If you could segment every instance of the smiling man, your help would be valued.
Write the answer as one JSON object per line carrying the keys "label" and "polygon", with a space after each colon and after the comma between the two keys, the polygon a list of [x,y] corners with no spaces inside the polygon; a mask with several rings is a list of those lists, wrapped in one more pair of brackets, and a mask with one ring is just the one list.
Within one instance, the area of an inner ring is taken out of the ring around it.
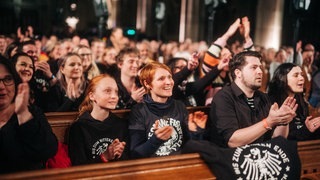
{"label": "smiling man", "polygon": [[245,51],[236,55],[229,63],[229,68],[234,82],[224,88],[217,93],[212,102],[210,114],[211,128],[211,140],[221,146],[226,147],[235,147],[258,142],[263,142],[277,136],[287,137],[288,133],[288,126],[285,126],[292,120],[295,115],[295,111],[297,107],[296,102],[294,98],[287,98],[281,106],[280,109],[277,103],[272,105],[267,95],[258,90],[262,84],[261,56],[258,52],[252,51]]}
{"label": "smiling man", "polygon": [[143,96],[145,92],[144,88],[138,83],[137,77],[140,65],[139,53],[137,49],[133,48],[125,48],[121,50],[116,58],[118,68],[120,69],[120,76],[116,76],[116,81],[118,85],[119,91],[119,101],[117,107],[117,109],[129,109],[135,104],[142,101]]}

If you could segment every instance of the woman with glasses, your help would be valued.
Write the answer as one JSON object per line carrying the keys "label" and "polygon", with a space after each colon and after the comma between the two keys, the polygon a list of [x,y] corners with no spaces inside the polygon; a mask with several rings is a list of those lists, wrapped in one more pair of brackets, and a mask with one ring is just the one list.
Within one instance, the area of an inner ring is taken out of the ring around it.
{"label": "woman with glasses", "polygon": [[73,52],[78,54],[81,58],[82,62],[83,70],[84,77],[88,80],[90,80],[94,77],[100,74],[100,72],[95,62],[92,57],[92,52],[90,48],[84,45],[80,45],[76,47]]}
{"label": "woman with glasses", "polygon": [[57,150],[57,140],[44,114],[34,106],[29,104],[29,87],[26,82],[22,82],[15,70],[10,61],[2,56],[0,56],[0,134],[0,173],[10,173],[20,171],[32,170],[45,168],[45,163],[49,158],[54,156]]}

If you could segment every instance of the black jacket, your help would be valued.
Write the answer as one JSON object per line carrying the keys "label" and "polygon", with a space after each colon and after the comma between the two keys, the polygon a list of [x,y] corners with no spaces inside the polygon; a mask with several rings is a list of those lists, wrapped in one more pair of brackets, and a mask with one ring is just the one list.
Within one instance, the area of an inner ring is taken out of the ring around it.
{"label": "black jacket", "polygon": [[0,130],[0,173],[8,173],[20,171],[32,170],[41,169],[45,168],[45,162],[56,154],[58,143],[56,136],[54,135],[50,126],[45,116],[40,109],[31,106],[30,111],[33,115],[33,119],[21,125],[18,124],[18,120],[16,114],[13,115],[7,123]]}

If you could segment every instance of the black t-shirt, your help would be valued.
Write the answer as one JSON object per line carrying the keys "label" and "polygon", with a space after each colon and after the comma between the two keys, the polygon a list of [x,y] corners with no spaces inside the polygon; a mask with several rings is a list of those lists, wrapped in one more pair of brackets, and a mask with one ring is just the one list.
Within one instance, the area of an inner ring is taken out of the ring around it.
{"label": "black t-shirt", "polygon": [[[145,102],[137,104],[132,108],[129,118],[129,127],[131,142],[131,147],[130,149],[133,156],[134,157],[167,156],[168,155],[179,154],[181,148],[183,144],[189,137],[188,129],[187,128],[188,112],[184,104],[181,102],[170,98],[166,103],[161,103],[151,102],[150,97],[151,96],[147,96],[144,98]],[[163,127],[168,125],[173,127],[174,130],[172,134],[171,138],[166,141],[161,140],[156,138],[155,131],[155,124],[156,120],[159,120],[159,128]]]}
{"label": "black t-shirt", "polygon": [[45,162],[56,154],[58,146],[58,142],[56,137],[53,132],[43,112],[38,108],[33,105],[29,106],[29,110],[32,114],[33,118],[27,122],[19,126],[17,115],[13,114],[9,120],[0,130],[0,174],[5,173],[11,173],[21,171],[44,169],[45,167]]}

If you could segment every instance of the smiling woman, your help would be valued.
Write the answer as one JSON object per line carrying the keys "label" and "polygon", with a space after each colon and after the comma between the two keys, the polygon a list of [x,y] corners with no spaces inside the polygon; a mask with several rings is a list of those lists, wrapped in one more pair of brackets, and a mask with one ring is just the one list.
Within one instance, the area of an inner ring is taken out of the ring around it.
{"label": "smiling woman", "polygon": [[46,112],[58,111],[62,112],[71,111],[77,111],[80,105],[84,98],[84,92],[87,86],[87,82],[84,77],[83,72],[82,60],[78,54],[74,53],[69,53],[63,57],[58,61],[59,69],[57,76],[58,83],[51,87],[47,95],[48,99],[47,103],[49,104]]}
{"label": "smiling woman", "polygon": [[172,98],[172,92],[174,84],[171,71],[169,67],[161,63],[156,62],[152,62],[143,67],[139,76],[141,83],[148,93],[144,97],[142,103],[137,104],[131,109],[131,113],[129,116],[129,130],[131,139],[130,144],[131,156],[134,158],[157,156],[163,156],[179,154],[185,142],[191,138],[200,140],[204,130],[207,117],[204,113],[198,112],[189,116],[186,108],[183,103]]}
{"label": "smiling woman", "polygon": [[53,133],[49,124],[45,116],[41,111],[31,104],[29,104],[29,87],[27,82],[20,83],[21,81],[9,60],[1,56],[0,57],[0,118],[1,116],[0,125],[0,174],[4,173],[40,169],[44,169],[46,160],[55,155],[57,148],[57,139]]}
{"label": "smiling woman", "polygon": [[13,56],[12,61],[14,65],[16,70],[23,82],[29,82],[32,80],[34,72],[35,72],[34,60],[28,54],[24,53],[18,53]]}

